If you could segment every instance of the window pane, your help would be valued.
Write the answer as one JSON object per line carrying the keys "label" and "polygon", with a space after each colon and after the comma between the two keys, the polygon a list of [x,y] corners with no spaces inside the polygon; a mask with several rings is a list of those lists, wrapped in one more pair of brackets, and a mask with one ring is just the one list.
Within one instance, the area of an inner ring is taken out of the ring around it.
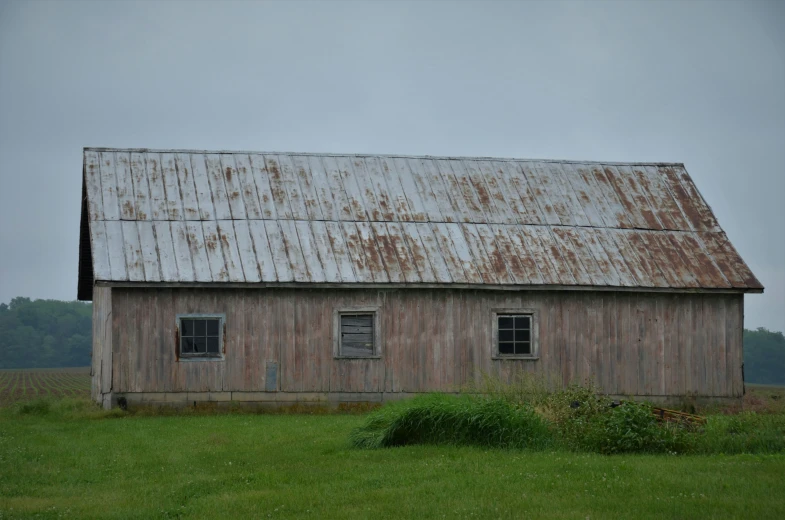
{"label": "window pane", "polygon": [[498,337],[500,342],[513,341],[514,339],[514,331],[512,330],[499,330],[498,333]]}
{"label": "window pane", "polygon": [[197,336],[204,336],[206,331],[205,332],[205,328],[206,320],[202,319],[197,319],[199,320],[193,320],[194,324],[194,335]]}
{"label": "window pane", "polygon": [[340,355],[354,357],[368,357],[375,355],[374,344],[374,333],[373,329],[374,321],[374,314],[341,314],[341,336]]}
{"label": "window pane", "polygon": [[219,353],[219,337],[206,337],[206,347],[208,353],[215,353],[215,354]]}
{"label": "window pane", "polygon": [[530,332],[532,332],[528,329],[524,329],[522,330],[516,330],[515,333],[515,340],[518,341],[526,341],[526,342],[530,341]]}
{"label": "window pane", "polygon": [[526,342],[516,342],[515,345],[515,354],[530,354],[531,352],[530,343]]}
{"label": "window pane", "polygon": [[527,316],[517,316],[519,317],[515,317],[515,328],[517,329],[526,328],[530,328],[530,318]]}
{"label": "window pane", "polygon": [[205,353],[206,351],[206,339],[203,337],[197,337],[193,338],[194,349],[194,353]]}
{"label": "window pane", "polygon": [[499,343],[499,353],[502,354],[514,354],[514,343]]}
{"label": "window pane", "polygon": [[181,345],[181,353],[193,353],[193,338],[182,338]]}
{"label": "window pane", "polygon": [[219,336],[219,331],[220,319],[208,319],[206,322],[206,332],[207,336]]}
{"label": "window pane", "polygon": [[193,320],[189,319],[181,319],[181,336],[194,336],[194,331]]}
{"label": "window pane", "polygon": [[513,318],[509,316],[499,316],[498,319],[498,327],[499,329],[506,328],[513,328]]}

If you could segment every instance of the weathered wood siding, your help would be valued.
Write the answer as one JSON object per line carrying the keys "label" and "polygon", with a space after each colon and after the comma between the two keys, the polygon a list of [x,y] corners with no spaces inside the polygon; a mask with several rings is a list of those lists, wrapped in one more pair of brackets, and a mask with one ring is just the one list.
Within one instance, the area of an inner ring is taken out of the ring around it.
{"label": "weathered wood siding", "polygon": [[[742,395],[742,345],[743,295],[739,294],[678,294],[562,291],[527,291],[519,292],[448,290],[132,289],[115,287],[112,292],[113,352],[113,392],[265,392],[269,363],[278,363],[276,390],[282,392],[418,392],[457,389],[487,373],[506,379],[519,372],[540,372],[556,384],[592,379],[608,394],[662,396],[685,395],[735,397]],[[382,359],[333,359],[333,311],[337,308],[379,305]],[[528,308],[539,313],[539,360],[492,360],[492,308]],[[226,313],[225,361],[177,361],[176,356],[176,315],[188,313]]]}
{"label": "weathered wood siding", "polygon": [[102,403],[102,395],[111,391],[112,377],[112,323],[110,319],[112,311],[112,289],[108,287],[95,287],[93,292],[92,347],[91,372],[93,376],[91,382],[91,398],[98,403]]}

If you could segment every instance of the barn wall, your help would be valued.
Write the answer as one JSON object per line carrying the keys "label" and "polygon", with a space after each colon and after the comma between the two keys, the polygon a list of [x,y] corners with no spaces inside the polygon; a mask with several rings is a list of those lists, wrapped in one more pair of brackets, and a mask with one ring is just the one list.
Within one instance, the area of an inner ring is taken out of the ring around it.
{"label": "barn wall", "polygon": [[[607,394],[651,396],[684,395],[731,397],[741,396],[743,296],[739,294],[687,294],[556,291],[376,290],[235,289],[146,289],[114,288],[111,296],[113,331],[113,391],[125,393],[142,392],[158,396],[189,393],[203,400],[208,394],[218,400],[239,398],[285,400],[295,394],[306,396],[358,393],[406,393],[438,390],[453,391],[487,373],[508,379],[520,372],[538,372],[557,385],[592,378]],[[383,354],[380,360],[339,360],[333,358],[333,310],[339,307],[380,305]],[[492,360],[492,308],[526,307],[538,310],[540,360]],[[176,356],[176,315],[188,313],[226,313],[225,361],[177,361]],[[276,394],[251,394],[265,392],[268,364],[277,364]]]}
{"label": "barn wall", "polygon": [[98,403],[103,403],[103,395],[112,391],[112,340],[113,336],[112,331],[113,324],[110,320],[112,312],[112,289],[108,287],[95,287],[93,293],[92,346],[91,372],[92,376],[91,385],[91,398]]}

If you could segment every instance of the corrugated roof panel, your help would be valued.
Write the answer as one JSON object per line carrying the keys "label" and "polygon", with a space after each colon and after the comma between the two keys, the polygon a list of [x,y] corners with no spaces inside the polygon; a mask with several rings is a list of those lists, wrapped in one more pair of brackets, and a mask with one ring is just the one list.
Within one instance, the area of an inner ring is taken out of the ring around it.
{"label": "corrugated roof panel", "polygon": [[395,246],[392,239],[389,234],[387,228],[383,222],[372,222],[370,225],[373,236],[371,239],[374,240],[379,250],[390,282],[395,283],[401,283],[406,282],[406,274],[399,263]]}
{"label": "corrugated roof panel", "polygon": [[357,222],[342,222],[342,228],[344,241],[349,259],[351,260],[355,278],[357,283],[373,283],[374,279],[372,274],[372,270],[366,257],[366,251],[357,227]]}
{"label": "corrugated roof panel", "polygon": [[[637,230],[619,230],[615,237],[619,245],[622,240],[626,240],[629,245],[629,250],[622,246],[621,250],[628,253],[625,258],[631,265],[635,266],[635,260],[637,260],[637,267],[640,272],[636,272],[636,277],[641,280],[643,274],[647,275],[652,284],[643,284],[644,287],[682,287],[675,276],[666,277],[666,274],[655,259],[660,259],[664,256],[657,249],[653,251],[649,245],[645,242],[641,231]],[[667,261],[665,265],[667,268]]]}
{"label": "corrugated roof panel", "polygon": [[569,273],[575,280],[577,285],[590,286],[595,284],[600,285],[606,285],[599,275],[594,280],[592,275],[583,264],[583,259],[579,251],[573,244],[567,231],[570,228],[562,227],[550,229],[550,235],[553,241],[550,249],[552,253],[551,260],[555,263],[559,261],[557,254],[561,256],[561,264],[564,268],[559,270],[560,278],[563,278],[564,273]]}
{"label": "corrugated roof panel", "polygon": [[124,281],[129,280],[125,254],[125,247],[124,238],[121,221],[113,220],[104,221],[105,227],[111,276],[108,280]]}
{"label": "corrugated roof panel", "polygon": [[184,220],[200,220],[201,218],[194,180],[194,176],[192,171],[190,157],[183,154],[174,154],[175,167],[179,181],[179,188],[182,199],[183,217]]}
{"label": "corrugated roof panel", "polygon": [[[161,281],[161,269],[159,263],[159,258],[164,258],[158,248],[155,235],[153,229],[153,222],[149,221],[137,221],[136,225],[139,237],[140,248],[142,253],[142,258],[146,282],[157,282]],[[167,239],[163,235],[162,239]]]}
{"label": "corrugated roof panel", "polygon": [[295,174],[299,182],[300,189],[309,219],[313,221],[324,220],[321,208],[320,202],[315,191],[314,184],[310,168],[309,161],[307,156],[292,156],[292,160]]}
{"label": "corrugated roof panel", "polygon": [[126,152],[119,152],[115,154],[115,171],[117,179],[117,193],[120,210],[120,218],[124,220],[136,220],[135,207],[135,200],[133,184],[133,179],[130,170],[130,154]]}
{"label": "corrugated roof panel", "polygon": [[83,181],[86,186],[86,192],[88,200],[88,212],[90,221],[101,221],[105,220],[103,210],[103,197],[100,176],[100,171],[98,153],[93,151],[85,150],[84,155],[84,177]]}
{"label": "corrugated roof panel", "polygon": [[266,234],[276,273],[277,281],[282,282],[290,282],[295,280],[295,278],[284,241],[279,221],[273,220],[264,221]]}
{"label": "corrugated roof panel", "polygon": [[176,282],[180,280],[179,270],[174,249],[174,241],[172,238],[170,222],[156,221],[152,221],[152,229],[155,240],[155,248],[152,252],[153,254],[157,253],[160,270],[161,280],[168,282]]}
{"label": "corrugated roof panel", "polygon": [[315,248],[322,266],[324,277],[324,281],[332,283],[340,283],[342,280],[336,260],[330,242],[327,228],[325,222],[321,221],[314,221],[310,223],[313,236]]}
{"label": "corrugated roof panel", "polygon": [[107,238],[106,231],[105,222],[101,220],[97,220],[90,224],[91,244],[91,248],[93,256],[93,273],[95,280],[113,280],[110,264],[109,255],[110,250]]}
{"label": "corrugated roof panel", "polygon": [[502,284],[517,284],[516,276],[512,272],[512,264],[518,258],[513,258],[505,254],[498,244],[496,238],[494,231],[490,225],[484,224],[475,225],[477,234],[484,249],[484,253],[489,260],[497,283]]}
{"label": "corrugated roof panel", "polygon": [[503,170],[501,174],[507,179],[511,197],[512,198],[520,201],[521,205],[525,212],[518,211],[520,215],[526,215],[517,223],[542,224],[546,224],[547,221],[533,192],[530,186],[521,164],[510,161],[497,161],[496,164]]}
{"label": "corrugated roof panel", "polygon": [[445,221],[440,209],[438,200],[431,187],[430,177],[428,173],[421,163],[418,164],[415,159],[406,159],[406,165],[413,181],[419,199],[423,206],[426,217],[428,221],[437,222],[441,222]]}
{"label": "corrugated roof panel", "polygon": [[84,153],[84,189],[95,280],[150,282],[275,282],[367,284],[428,283],[487,285],[618,287],[761,290],[760,284],[721,231],[712,212],[681,165],[592,163],[482,158],[449,158],[312,154],[86,149]]}
{"label": "corrugated roof panel", "polygon": [[354,267],[350,252],[346,244],[341,223],[333,221],[325,222],[325,227],[327,231],[327,236],[334,255],[342,283],[354,283],[359,280],[355,274]]}
{"label": "corrugated roof panel", "polygon": [[[414,264],[422,281],[426,283],[450,283],[451,279],[443,259],[438,252],[430,251],[425,239],[421,236],[420,229],[421,225],[427,229],[429,226],[424,224],[406,223],[400,224],[402,235],[405,239],[411,253],[411,257]],[[430,238],[435,248],[435,240],[431,234]]]}
{"label": "corrugated roof panel", "polygon": [[533,247],[531,243],[526,243],[532,239],[526,239],[520,232],[520,226],[494,224],[493,229],[497,244],[508,263],[510,271],[516,279],[516,283],[521,284],[540,285],[544,283],[544,278],[539,265],[541,262],[548,263],[540,247]]}
{"label": "corrugated roof panel", "polygon": [[193,181],[195,189],[199,214],[201,220],[214,220],[216,213],[214,208],[213,199],[214,195],[211,188],[210,181],[208,177],[206,159],[203,154],[192,154],[190,158],[191,171],[193,176]]}
{"label": "corrugated roof panel", "polygon": [[251,175],[253,179],[259,201],[259,208],[261,213],[261,217],[265,219],[273,219],[277,218],[277,213],[269,177],[264,158],[261,154],[249,154],[248,158],[251,169]]}
{"label": "corrugated roof panel", "polygon": [[293,211],[290,205],[289,200],[282,173],[276,155],[266,154],[263,157],[265,167],[266,176],[269,181],[270,189],[276,213],[276,218],[281,219],[293,219]]}
{"label": "corrugated roof panel", "polygon": [[604,227],[605,223],[595,207],[595,203],[594,186],[587,184],[586,176],[577,169],[575,165],[567,164],[563,164],[561,168],[567,182],[575,195],[577,203],[581,208],[586,219],[584,225],[595,227]]}
{"label": "corrugated roof panel", "polygon": [[548,163],[549,167],[547,171],[557,187],[569,218],[570,225],[583,226],[589,226],[590,222],[585,213],[582,205],[568,178],[573,173],[569,170],[565,170],[561,164],[557,163]]}
{"label": "corrugated roof panel", "polygon": [[218,221],[207,221],[202,223],[202,229],[204,241],[204,247],[206,251],[210,274],[213,281],[222,282],[229,282],[230,278],[223,252],[218,230]]}
{"label": "corrugated roof panel", "polygon": [[119,205],[117,194],[118,188],[114,160],[114,152],[100,152],[99,157],[100,181],[102,198],[103,216],[106,220],[120,220]]}
{"label": "corrugated roof panel", "polygon": [[[700,235],[706,237],[711,236],[714,246],[712,250],[715,254],[717,258],[722,258],[725,264],[731,268],[736,275],[736,279],[741,280],[744,285],[749,288],[763,288],[762,284],[754,275],[746,264],[742,259],[724,232],[718,233],[704,233]],[[728,272],[726,279],[730,274]]]}
{"label": "corrugated roof panel", "polygon": [[446,161],[445,170],[448,174],[451,172],[455,180],[457,190],[459,190],[469,218],[466,222],[489,222],[494,221],[486,213],[480,200],[472,184],[470,173],[466,169],[463,161],[455,160]]}
{"label": "corrugated roof panel", "polygon": [[450,224],[450,226],[459,226],[462,233],[462,237],[466,243],[468,256],[471,260],[470,262],[479,274],[482,283],[487,284],[500,284],[500,279],[497,272],[505,268],[504,263],[500,266],[494,265],[494,261],[489,252],[486,251],[480,237],[475,224]]}
{"label": "corrugated roof panel", "polygon": [[150,207],[150,193],[146,169],[146,155],[139,152],[132,152],[130,155],[130,171],[134,193],[134,218],[138,220],[148,220],[152,218]]}
{"label": "corrugated roof panel", "polygon": [[[401,224],[393,222],[390,222],[385,224],[391,242],[396,254],[398,263],[403,273],[406,283],[418,283],[423,280],[417,268],[417,263],[413,258],[409,245]],[[427,267],[429,270],[430,266],[428,263]]]}
{"label": "corrugated roof panel", "polygon": [[639,213],[645,223],[644,228],[657,230],[664,229],[656,215],[647,197],[644,189],[640,186],[636,176],[631,167],[626,165],[620,165],[613,168],[617,171],[620,176],[617,180],[622,188],[632,200],[635,210]]}
{"label": "corrugated roof panel", "polygon": [[306,221],[295,221],[295,227],[303,255],[306,260],[306,266],[308,270],[308,281],[317,283],[326,281],[323,267],[312,232],[310,222]]}
{"label": "corrugated roof panel", "polygon": [[295,225],[295,221],[291,220],[281,220],[279,222],[283,244],[289,260],[289,264],[291,267],[295,282],[308,282],[310,278],[305,258],[303,254]]}
{"label": "corrugated roof panel", "polygon": [[407,159],[403,158],[394,158],[393,161],[397,175],[393,175],[399,180],[404,195],[413,221],[420,222],[424,222],[428,221],[428,211],[410,171]]}
{"label": "corrugated roof panel", "polygon": [[619,274],[616,269],[615,264],[610,260],[609,255],[600,239],[601,229],[587,228],[576,228],[575,230],[584,244],[586,244],[593,255],[595,261],[607,285],[616,287],[625,286]]}
{"label": "corrugated roof panel", "polygon": [[250,160],[248,154],[234,154],[234,163],[235,179],[238,183],[247,219],[256,220],[264,218],[261,208]]}
{"label": "corrugated roof panel", "polygon": [[612,265],[618,277],[618,285],[626,287],[633,287],[639,285],[643,285],[636,276],[633,270],[625,259],[631,256],[630,261],[634,263],[635,255],[627,250],[628,246],[626,241],[622,242],[615,240],[614,235],[618,233],[614,230],[598,228],[594,230],[594,238],[598,241],[607,257],[607,261]]}
{"label": "corrugated roof panel", "polygon": [[268,282],[274,282],[278,280],[276,272],[276,266],[274,262],[272,250],[268,241],[265,225],[265,221],[257,220],[248,221],[248,229],[252,242],[252,247],[255,255],[261,281]]}
{"label": "corrugated roof panel", "polygon": [[[194,262],[196,262],[198,257],[192,257],[188,239],[188,231],[186,222],[178,222],[163,223],[169,226],[174,253],[174,259],[177,271],[174,276],[176,281],[191,282],[196,281],[194,270]],[[163,236],[162,233],[157,233],[157,236]],[[191,222],[192,226],[199,223]],[[167,275],[165,274],[165,280]]]}
{"label": "corrugated roof panel", "polygon": [[357,181],[358,187],[360,193],[370,221],[380,221],[384,220],[384,209],[378,200],[376,191],[372,180],[366,168],[365,163],[361,158],[352,158],[351,165],[353,172],[353,178]]}
{"label": "corrugated roof panel", "polygon": [[136,282],[145,281],[145,272],[140,240],[136,221],[120,221],[121,226],[122,248],[125,264],[127,271],[127,280]]}
{"label": "corrugated roof panel", "polygon": [[236,240],[241,265],[243,272],[243,276],[247,282],[253,283],[262,281],[261,272],[260,272],[258,259],[250,229],[249,222],[257,222],[259,221],[233,220],[234,233]]}
{"label": "corrugated roof panel", "polygon": [[543,216],[544,223],[552,225],[562,225],[561,220],[554,206],[554,201],[552,197],[550,183],[543,180],[539,167],[537,163],[520,164],[521,170],[524,175],[531,192],[531,196],[538,206]]}
{"label": "corrugated roof panel", "polygon": [[[275,157],[279,168],[283,187],[286,192],[293,219],[298,220],[308,220],[309,216],[306,207],[296,174],[295,174],[291,156],[282,154]],[[267,163],[269,168],[271,163]]]}

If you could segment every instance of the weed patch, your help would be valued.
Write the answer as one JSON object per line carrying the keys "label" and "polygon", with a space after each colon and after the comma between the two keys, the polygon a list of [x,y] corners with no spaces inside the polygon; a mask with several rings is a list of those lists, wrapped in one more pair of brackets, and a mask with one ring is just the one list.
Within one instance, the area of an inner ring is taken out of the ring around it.
{"label": "weed patch", "polygon": [[363,448],[375,448],[416,444],[445,444],[524,449],[542,449],[551,444],[551,438],[547,424],[531,407],[512,404],[505,399],[431,394],[390,405],[370,414],[364,425],[352,431],[350,441],[353,446]]}

